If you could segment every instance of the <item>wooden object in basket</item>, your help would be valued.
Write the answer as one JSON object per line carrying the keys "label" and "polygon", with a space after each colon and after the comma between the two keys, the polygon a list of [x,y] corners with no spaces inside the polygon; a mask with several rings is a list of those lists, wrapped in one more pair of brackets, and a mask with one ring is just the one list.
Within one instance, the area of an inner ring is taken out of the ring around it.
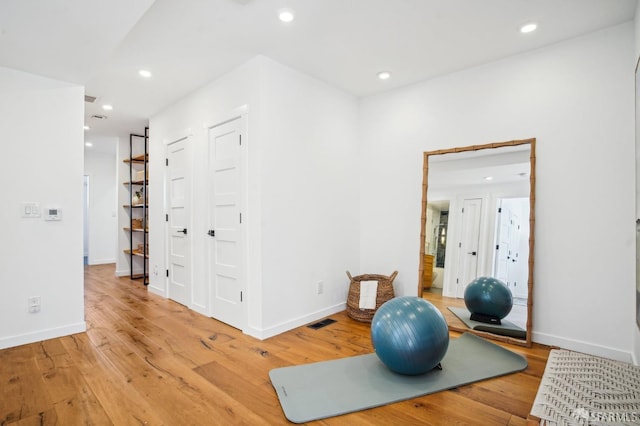
{"label": "wooden object in basket", "polygon": [[[387,301],[395,297],[393,285],[393,281],[399,272],[395,271],[389,276],[374,274],[365,274],[353,277],[348,270],[346,273],[350,280],[350,286],[348,294],[346,313],[353,319],[364,322],[371,322],[375,313],[380,306]],[[378,281],[375,309],[360,309],[359,305],[360,297],[360,283],[363,281]]]}

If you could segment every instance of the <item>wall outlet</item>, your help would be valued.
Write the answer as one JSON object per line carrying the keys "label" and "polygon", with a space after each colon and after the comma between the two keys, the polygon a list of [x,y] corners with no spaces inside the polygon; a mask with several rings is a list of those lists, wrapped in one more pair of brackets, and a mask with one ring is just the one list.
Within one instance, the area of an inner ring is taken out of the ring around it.
{"label": "wall outlet", "polygon": [[318,281],[317,284],[317,294],[319,295],[323,294],[324,290],[324,285],[323,281]]}
{"label": "wall outlet", "polygon": [[36,297],[29,297],[28,300],[28,308],[30,313],[36,313],[40,312],[41,302],[41,300],[39,296],[34,296]]}

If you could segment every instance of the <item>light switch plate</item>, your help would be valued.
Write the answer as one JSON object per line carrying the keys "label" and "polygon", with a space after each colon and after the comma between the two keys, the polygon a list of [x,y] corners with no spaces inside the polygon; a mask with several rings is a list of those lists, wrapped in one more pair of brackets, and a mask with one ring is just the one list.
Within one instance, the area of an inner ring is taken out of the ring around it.
{"label": "light switch plate", "polygon": [[26,202],[21,205],[22,218],[37,218],[41,217],[40,205],[36,202]]}

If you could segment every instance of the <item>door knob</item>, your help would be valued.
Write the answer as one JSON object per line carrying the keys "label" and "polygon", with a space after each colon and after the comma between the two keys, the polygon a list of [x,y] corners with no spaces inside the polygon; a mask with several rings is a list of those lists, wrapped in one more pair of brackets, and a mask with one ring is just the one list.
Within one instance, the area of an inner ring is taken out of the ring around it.
{"label": "door knob", "polygon": [[176,231],[182,233],[186,235],[187,233],[187,229],[185,228],[181,230]]}
{"label": "door knob", "polygon": [[475,251],[471,252],[466,253],[468,254],[472,254],[470,255],[476,256],[477,254],[477,252]]}
{"label": "door knob", "polygon": [[212,237],[215,237],[215,230],[210,230],[207,232],[207,236],[208,235]]}

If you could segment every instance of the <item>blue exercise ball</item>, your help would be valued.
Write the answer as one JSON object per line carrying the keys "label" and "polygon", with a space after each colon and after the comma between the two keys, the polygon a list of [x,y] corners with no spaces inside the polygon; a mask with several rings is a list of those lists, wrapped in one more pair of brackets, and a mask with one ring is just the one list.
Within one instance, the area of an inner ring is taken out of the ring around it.
{"label": "blue exercise ball", "polygon": [[502,319],[508,315],[512,308],[513,304],[513,298],[510,289],[501,281],[492,277],[479,277],[474,280],[465,288],[464,297],[465,304],[468,310],[473,314],[478,314],[495,318]]}
{"label": "blue exercise ball", "polygon": [[405,296],[392,299],[381,305],[373,317],[371,325],[371,336],[373,346],[378,357],[392,371],[406,375],[418,375],[428,372],[438,365],[447,352],[449,341],[449,335],[448,326],[443,315],[433,304],[419,297]]}

